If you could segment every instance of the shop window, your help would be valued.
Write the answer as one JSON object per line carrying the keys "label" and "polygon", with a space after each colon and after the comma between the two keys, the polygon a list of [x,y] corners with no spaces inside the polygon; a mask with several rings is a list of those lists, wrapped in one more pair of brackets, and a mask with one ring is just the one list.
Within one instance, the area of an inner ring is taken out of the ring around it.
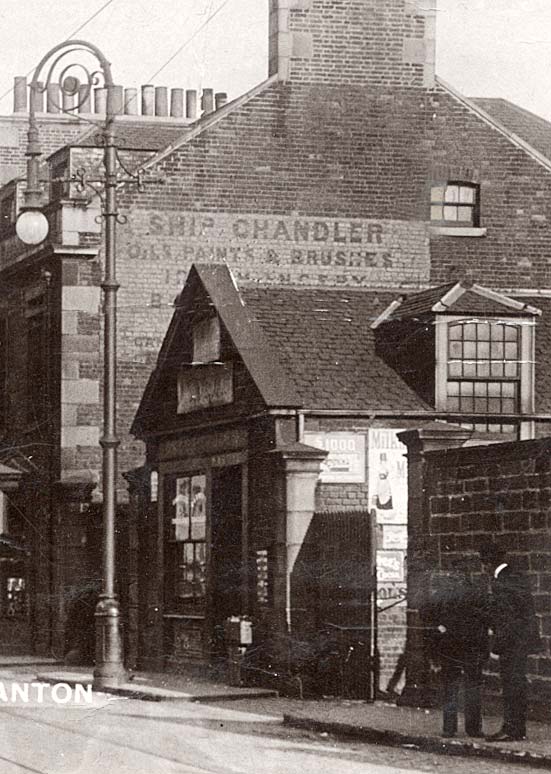
{"label": "shop window", "polygon": [[442,225],[448,225],[456,227],[479,227],[479,186],[470,183],[458,182],[445,182],[436,184],[431,187],[431,213],[430,218],[432,223]]}
{"label": "shop window", "polygon": [[168,584],[166,590],[169,604],[176,608],[203,606],[206,590],[206,480],[204,475],[176,477],[172,479],[170,508],[169,541],[171,556]]}
{"label": "shop window", "polygon": [[440,374],[437,383],[441,399],[438,407],[456,415],[470,415],[470,420],[460,423],[475,430],[503,433],[518,438],[522,414],[533,410],[533,323],[529,321],[477,320],[448,321],[442,326],[445,331],[445,358],[441,359]]}
{"label": "shop window", "polygon": [[4,607],[5,615],[10,618],[25,618],[27,611],[27,600],[25,579],[21,577],[7,577],[5,583],[4,592],[5,596],[4,601]]}

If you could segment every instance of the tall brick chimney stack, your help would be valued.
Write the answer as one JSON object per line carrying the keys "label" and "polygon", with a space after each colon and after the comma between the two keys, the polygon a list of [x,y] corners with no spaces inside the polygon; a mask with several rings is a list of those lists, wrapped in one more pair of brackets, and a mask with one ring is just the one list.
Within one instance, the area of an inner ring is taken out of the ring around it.
{"label": "tall brick chimney stack", "polygon": [[325,84],[386,85],[429,88],[434,86],[436,6],[437,0],[270,0],[269,75],[278,74],[282,80],[309,82],[320,82]]}

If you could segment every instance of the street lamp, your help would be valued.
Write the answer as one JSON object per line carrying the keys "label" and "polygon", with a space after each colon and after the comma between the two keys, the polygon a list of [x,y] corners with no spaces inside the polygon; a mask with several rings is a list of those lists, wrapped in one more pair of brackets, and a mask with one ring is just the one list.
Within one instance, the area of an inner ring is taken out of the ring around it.
{"label": "street lamp", "polygon": [[[94,685],[97,689],[119,684],[125,680],[120,629],[120,608],[115,592],[115,530],[117,451],[119,440],[116,433],[116,295],[119,286],[116,281],[116,262],[117,184],[117,158],[114,136],[114,86],[109,62],[98,48],[86,41],[72,40],[57,45],[46,54],[35,70],[31,84],[27,155],[27,182],[23,212],[16,223],[16,231],[22,241],[28,244],[40,244],[48,235],[48,222],[41,210],[42,198],[39,177],[39,160],[41,153],[35,110],[35,95],[46,91],[57,69],[61,67],[59,81],[62,94],[77,98],[74,107],[58,106],[65,112],[77,111],[89,97],[92,88],[102,81],[106,91],[106,115],[101,134],[104,150],[104,174],[100,182],[104,188],[102,213],[105,220],[105,261],[104,278],[102,283],[104,320],[104,364],[103,435],[100,441],[103,461],[103,528],[102,591],[96,610],[96,664],[94,672]],[[99,64],[100,70],[90,71],[81,63],[65,64],[65,57],[79,52],[92,56]],[[69,73],[74,69],[85,76],[84,82]],[[87,183],[83,176],[80,183]]]}

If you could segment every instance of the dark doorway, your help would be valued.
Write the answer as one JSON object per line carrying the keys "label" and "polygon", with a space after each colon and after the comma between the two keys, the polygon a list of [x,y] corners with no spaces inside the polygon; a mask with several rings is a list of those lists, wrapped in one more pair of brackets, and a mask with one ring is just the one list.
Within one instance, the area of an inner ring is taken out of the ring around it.
{"label": "dark doorway", "polygon": [[372,524],[370,513],[341,511],[315,513],[292,574],[293,607],[299,612],[302,623],[295,621],[294,631],[299,634],[300,645],[304,654],[302,666],[305,685],[310,692],[367,700],[373,699],[376,679],[376,634],[374,616],[376,586],[372,554]]}
{"label": "dark doorway", "polygon": [[240,466],[232,466],[213,471],[212,480],[211,519],[211,548],[210,567],[211,589],[212,650],[214,656],[226,655],[226,648],[224,640],[224,621],[230,616],[240,615],[242,611],[243,565],[242,556],[242,473]]}

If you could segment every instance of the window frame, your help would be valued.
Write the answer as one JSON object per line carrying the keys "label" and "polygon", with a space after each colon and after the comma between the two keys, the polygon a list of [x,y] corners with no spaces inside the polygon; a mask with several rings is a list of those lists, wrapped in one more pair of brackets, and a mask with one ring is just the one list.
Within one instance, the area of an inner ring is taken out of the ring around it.
{"label": "window frame", "polygon": [[[207,599],[208,547],[208,478],[205,470],[191,472],[187,471],[171,473],[163,477],[163,488],[166,556],[164,574],[164,597],[166,612],[172,614],[205,615]],[[195,521],[203,523],[202,531],[199,537],[193,531],[193,485],[199,486],[202,480],[203,510],[203,519]],[[178,507],[175,501],[179,494],[179,482],[187,481],[187,516],[178,516]],[[185,585],[189,581],[188,566],[193,568],[193,576],[191,580],[192,594],[179,594],[179,584]],[[202,548],[202,557],[199,570],[197,566],[197,554],[201,555]],[[201,584],[201,593],[195,593],[197,583]],[[186,561],[189,556],[189,546],[193,557],[191,562]],[[180,527],[184,527],[179,536],[178,532]],[[186,536],[185,531],[186,522],[188,527]]]}
{"label": "window frame", "polygon": [[[455,416],[496,418],[496,422],[486,421],[492,424],[519,424],[519,438],[525,439],[534,437],[534,423],[530,420],[523,420],[521,416],[534,413],[535,407],[535,348],[536,320],[532,317],[491,316],[480,318],[470,315],[452,315],[440,314],[435,317],[435,409]],[[470,322],[496,322],[519,327],[519,349],[518,358],[519,370],[518,381],[519,385],[518,414],[481,414],[450,411],[448,401],[448,382],[463,381],[485,382],[496,381],[515,381],[507,377],[487,378],[481,376],[450,378],[448,374],[448,357],[449,329],[451,325]],[[498,417],[515,416],[514,422],[498,421]],[[477,421],[473,418],[473,425]]]}
{"label": "window frame", "polygon": [[[456,179],[431,181],[430,188],[429,221],[432,226],[459,229],[476,229],[480,227],[480,185],[471,181],[460,180]],[[444,215],[445,206],[457,209],[458,214],[461,209],[470,211],[472,216],[469,220],[438,218],[432,218],[433,207],[442,207],[442,215]],[[457,202],[450,201],[446,203],[446,193],[447,189],[456,185],[459,189],[459,196]],[[461,189],[465,189],[472,190],[474,194],[474,202],[460,202],[460,194]],[[433,191],[438,188],[443,188],[444,191],[442,200],[433,198]]]}

